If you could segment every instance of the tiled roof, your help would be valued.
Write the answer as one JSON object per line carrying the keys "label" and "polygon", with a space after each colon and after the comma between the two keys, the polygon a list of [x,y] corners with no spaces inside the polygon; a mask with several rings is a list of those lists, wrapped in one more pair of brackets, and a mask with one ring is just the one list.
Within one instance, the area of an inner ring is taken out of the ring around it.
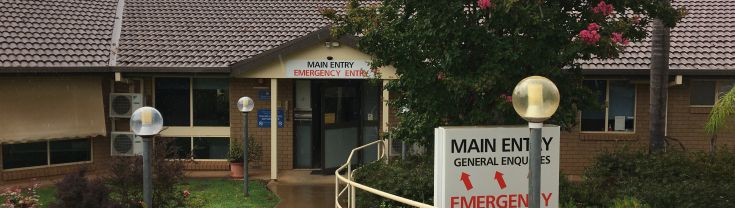
{"label": "tiled roof", "polygon": [[0,67],[30,67],[103,66],[108,65],[110,50],[109,51],[117,0],[0,0]]}
{"label": "tiled roof", "polygon": [[268,1],[224,0],[203,1],[184,0],[127,0],[125,10],[121,40],[120,55],[118,62],[119,66],[141,66],[164,67],[176,66],[199,67],[219,67],[226,66],[251,57],[326,26],[329,21],[319,14],[319,9],[326,7],[340,9],[344,7],[345,1],[276,0]]}
{"label": "tiled roof", "polygon": [[[731,70],[735,69],[735,11],[735,1],[731,0],[676,0],[671,3],[675,6],[685,6],[688,12],[687,16],[671,30],[671,40],[669,69]],[[606,60],[596,60],[582,61],[582,69],[649,69],[650,65],[651,47],[650,37],[643,41],[630,44],[619,58]]]}
{"label": "tiled roof", "polygon": [[[237,62],[245,60],[324,27],[330,22],[319,14],[320,8],[334,8],[341,11],[346,1],[336,0],[270,0],[266,1],[246,0],[125,0],[122,30],[117,65],[121,67],[226,67]],[[0,0],[0,67],[59,67],[108,66],[116,5],[119,0]],[[672,3],[676,6],[686,6],[689,14],[672,30],[670,69],[735,69],[735,12],[735,0],[677,0]],[[649,69],[650,55],[650,38],[642,42],[630,44],[620,58],[608,60],[593,60],[581,62],[584,69]]]}

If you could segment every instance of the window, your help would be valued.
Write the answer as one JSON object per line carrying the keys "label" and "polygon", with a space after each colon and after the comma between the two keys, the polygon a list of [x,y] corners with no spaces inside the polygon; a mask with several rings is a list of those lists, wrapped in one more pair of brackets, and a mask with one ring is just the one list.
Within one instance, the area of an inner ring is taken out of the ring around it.
{"label": "window", "polygon": [[75,139],[71,140],[59,140],[36,142],[16,144],[2,144],[3,158],[3,169],[9,169],[31,167],[54,165],[61,164],[78,162],[91,161],[91,139]]}
{"label": "window", "polygon": [[229,126],[229,113],[228,104],[229,100],[228,85],[229,83],[227,79],[193,79],[194,121],[193,126]]}
{"label": "window", "polygon": [[189,137],[178,137],[174,138],[171,138],[175,140],[169,145],[173,145],[172,146],[171,148],[175,148],[174,153],[173,155],[169,155],[168,158],[179,159],[185,159],[190,157],[191,155],[191,138]]}
{"label": "window", "polygon": [[226,159],[229,148],[230,139],[227,137],[175,137],[173,144],[177,150],[174,155],[169,155],[169,158],[176,159],[187,159],[191,157],[194,159]]}
{"label": "window", "polygon": [[3,168],[8,169],[38,166],[47,165],[47,148],[46,146],[47,142],[39,142],[16,144],[3,144]]}
{"label": "window", "polygon": [[86,161],[91,161],[91,145],[89,139],[76,139],[74,140],[58,140],[49,142],[50,158],[51,159],[50,164],[58,164],[75,162]]}
{"label": "window", "polygon": [[164,126],[229,126],[229,79],[225,78],[191,78],[171,77],[155,78],[155,105],[164,117]]}
{"label": "window", "polygon": [[194,137],[193,140],[194,140],[193,153],[195,159],[226,159],[227,154],[229,150],[229,138],[214,138]]}
{"label": "window", "polygon": [[581,131],[592,132],[633,132],[635,125],[635,100],[636,98],[635,85],[623,80],[586,80],[582,83],[594,92],[598,94],[597,101],[604,106],[598,109],[586,110],[581,112]]}
{"label": "window", "polygon": [[715,103],[718,98],[729,91],[733,86],[733,80],[692,80],[690,88],[690,105],[695,106],[711,106]]}
{"label": "window", "polygon": [[164,117],[164,126],[190,126],[190,101],[189,97],[190,93],[190,78],[155,78],[155,104],[156,108]]}

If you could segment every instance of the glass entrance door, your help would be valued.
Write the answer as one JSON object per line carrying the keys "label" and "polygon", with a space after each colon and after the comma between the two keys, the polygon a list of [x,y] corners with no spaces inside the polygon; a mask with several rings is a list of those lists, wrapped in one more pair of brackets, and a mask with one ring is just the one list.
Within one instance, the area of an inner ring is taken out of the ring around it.
{"label": "glass entrance door", "polygon": [[[377,140],[379,136],[378,132],[381,108],[380,101],[381,89],[379,85],[372,85],[368,80],[299,80],[295,82],[294,137],[294,167],[308,169],[322,169],[321,174],[332,174],[335,168],[344,164],[352,149]],[[369,147],[353,157],[352,163],[372,162],[377,158],[377,147]]]}
{"label": "glass entrance door", "polygon": [[[360,80],[336,80],[327,82],[322,85],[321,95],[321,111],[323,147],[323,169],[333,169],[345,163],[350,151],[358,146],[359,140],[361,121]],[[350,162],[355,163],[360,159],[356,157]]]}

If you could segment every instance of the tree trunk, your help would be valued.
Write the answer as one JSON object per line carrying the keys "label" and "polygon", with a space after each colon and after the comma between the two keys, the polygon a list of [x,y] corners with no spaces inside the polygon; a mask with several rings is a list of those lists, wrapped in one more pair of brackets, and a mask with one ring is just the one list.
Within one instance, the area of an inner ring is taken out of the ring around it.
{"label": "tree trunk", "polygon": [[665,151],[665,128],[667,103],[666,102],[668,86],[669,53],[670,39],[669,28],[665,27],[660,19],[653,20],[652,43],[652,48],[650,78],[650,143],[649,150],[655,153]]}

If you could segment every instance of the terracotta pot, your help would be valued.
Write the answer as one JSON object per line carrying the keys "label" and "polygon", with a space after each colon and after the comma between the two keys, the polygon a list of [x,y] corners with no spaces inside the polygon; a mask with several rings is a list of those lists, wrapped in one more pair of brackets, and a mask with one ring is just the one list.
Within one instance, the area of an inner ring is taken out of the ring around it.
{"label": "terracotta pot", "polygon": [[236,178],[243,178],[243,163],[230,163],[230,167],[231,177]]}

